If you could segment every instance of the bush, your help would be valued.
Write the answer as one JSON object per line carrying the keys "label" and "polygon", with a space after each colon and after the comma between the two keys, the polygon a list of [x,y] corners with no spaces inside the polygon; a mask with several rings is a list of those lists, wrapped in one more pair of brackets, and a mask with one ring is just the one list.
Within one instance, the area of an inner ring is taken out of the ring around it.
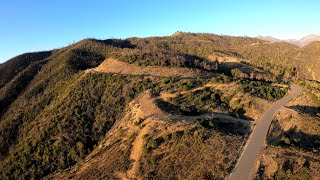
{"label": "bush", "polygon": [[290,145],[290,139],[287,137],[283,136],[280,141],[285,144],[288,145]]}
{"label": "bush", "polygon": [[275,100],[282,98],[287,93],[288,89],[289,88],[284,88],[276,86],[272,86],[271,84],[267,83],[263,83],[259,81],[251,81],[244,79],[240,80],[237,82],[242,85],[241,91],[243,92],[247,92],[255,96],[268,100],[272,101]]}

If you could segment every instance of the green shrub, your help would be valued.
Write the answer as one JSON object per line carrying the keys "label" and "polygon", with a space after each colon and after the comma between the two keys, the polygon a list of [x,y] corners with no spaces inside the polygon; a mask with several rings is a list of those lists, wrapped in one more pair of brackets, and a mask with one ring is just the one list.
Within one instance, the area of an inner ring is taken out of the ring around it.
{"label": "green shrub", "polygon": [[255,96],[268,100],[272,101],[275,100],[282,98],[288,91],[288,90],[289,89],[276,86],[272,86],[271,84],[267,83],[263,83],[259,81],[251,81],[245,79],[239,80],[238,83],[242,85],[241,91],[243,92],[247,92]]}
{"label": "green shrub", "polygon": [[287,137],[283,136],[280,141],[287,145],[290,145],[290,139]]}

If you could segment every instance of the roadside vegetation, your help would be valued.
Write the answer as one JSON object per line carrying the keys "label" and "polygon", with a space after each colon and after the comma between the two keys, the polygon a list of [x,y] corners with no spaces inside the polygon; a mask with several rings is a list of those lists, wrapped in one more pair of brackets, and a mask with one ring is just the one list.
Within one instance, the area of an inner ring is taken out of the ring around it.
{"label": "roadside vegetation", "polygon": [[285,87],[274,86],[269,83],[258,81],[252,81],[245,79],[241,80],[239,80],[238,83],[241,84],[242,88],[241,91],[244,92],[250,93],[252,95],[261,98],[271,101],[277,100],[282,98],[288,91],[288,89],[289,88]]}
{"label": "roadside vegetation", "polygon": [[[220,91],[213,88],[208,87],[202,90],[198,90],[179,95],[177,97],[169,99],[170,104],[178,109],[178,113],[188,116],[193,116],[203,114],[209,112],[226,112],[236,117],[243,117],[245,111],[244,106],[250,106],[250,104],[244,104],[240,105],[240,102],[238,102],[239,106],[235,108],[230,107],[230,101],[233,96],[226,96]],[[171,106],[166,104],[162,107],[169,107]]]}

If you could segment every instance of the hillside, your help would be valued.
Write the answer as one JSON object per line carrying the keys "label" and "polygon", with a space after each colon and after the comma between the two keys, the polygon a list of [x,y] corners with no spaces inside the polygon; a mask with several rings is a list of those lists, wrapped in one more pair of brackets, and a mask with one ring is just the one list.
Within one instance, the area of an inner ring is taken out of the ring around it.
{"label": "hillside", "polygon": [[[315,42],[303,48],[280,42],[272,44],[255,38],[224,36],[210,34],[178,33],[171,36],[159,37],[99,40],[93,39],[86,39],[66,47],[46,52],[27,53],[16,57],[0,65],[0,179],[35,179],[48,178],[59,179],[63,178],[79,179],[114,178],[197,179],[222,179],[229,176],[252,129],[266,110],[276,101],[289,93],[288,83],[300,83],[304,88],[306,99],[313,100],[312,104],[302,99],[298,102],[293,101],[290,105],[293,119],[302,117],[317,122],[320,118],[315,109],[320,107],[319,97],[320,91],[319,87],[320,74],[318,74],[320,49],[319,43]],[[291,144],[287,146],[275,144],[280,147],[267,147],[278,153],[286,152],[290,148],[295,148],[300,159],[303,154],[299,148],[304,145]],[[318,143],[304,149],[310,158],[317,155]],[[316,138],[319,134],[317,123],[310,124],[315,130],[311,132],[302,130],[306,125],[300,126],[303,133],[314,133]],[[314,166],[305,168],[309,177],[317,177],[313,167],[319,167],[316,162]],[[272,176],[261,170],[266,166],[263,162],[258,172],[262,176]],[[307,109],[299,107],[308,105],[315,108]],[[283,117],[278,117],[276,121],[282,121]],[[286,126],[281,123],[276,128]],[[270,131],[270,139],[274,137]]]}

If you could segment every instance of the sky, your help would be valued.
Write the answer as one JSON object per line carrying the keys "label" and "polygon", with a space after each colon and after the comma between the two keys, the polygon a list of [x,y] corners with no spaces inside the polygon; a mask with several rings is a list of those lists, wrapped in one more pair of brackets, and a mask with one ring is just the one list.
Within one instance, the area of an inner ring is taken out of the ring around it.
{"label": "sky", "polygon": [[268,35],[283,39],[298,39],[309,34],[320,34],[320,0],[314,0],[89,0],[13,0],[0,0],[0,63],[25,52],[32,52],[64,47],[85,38],[95,38],[99,39],[137,37],[160,36],[170,35],[177,31],[190,32],[202,32],[229,35],[254,37],[260,35]]}

